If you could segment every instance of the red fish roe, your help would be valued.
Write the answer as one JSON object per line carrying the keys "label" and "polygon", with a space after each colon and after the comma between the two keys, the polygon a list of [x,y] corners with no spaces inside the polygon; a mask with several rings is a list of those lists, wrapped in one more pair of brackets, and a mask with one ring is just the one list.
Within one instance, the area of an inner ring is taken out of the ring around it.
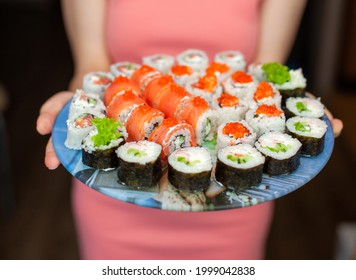
{"label": "red fish roe", "polygon": [[235,96],[225,93],[222,93],[218,99],[218,103],[220,106],[221,107],[233,107],[238,105],[239,101],[239,99]]}
{"label": "red fish roe", "polygon": [[198,108],[202,107],[203,109],[204,107],[208,109],[209,108],[210,108],[207,102],[201,97],[197,96],[193,98],[192,103],[194,107]]}
{"label": "red fish roe", "polygon": [[206,73],[210,75],[212,75],[218,73],[225,73],[229,71],[231,69],[227,65],[222,63],[212,62],[206,70]]}
{"label": "red fish roe", "polygon": [[260,115],[261,114],[272,117],[275,116],[279,116],[283,114],[283,111],[277,108],[276,105],[270,105],[262,104],[264,105],[260,105],[256,110],[256,114]]}
{"label": "red fish roe", "polygon": [[238,138],[242,138],[246,136],[250,135],[250,131],[242,124],[238,122],[230,122],[232,123],[227,123],[224,127],[222,131],[223,133],[233,137],[236,139]]}
{"label": "red fish roe", "polygon": [[265,98],[272,97],[274,97],[274,92],[272,86],[267,82],[264,81],[260,82],[254,94],[254,98],[256,101],[261,100]]}
{"label": "red fish roe", "polygon": [[252,82],[252,78],[251,75],[244,73],[246,72],[241,71],[237,71],[231,75],[231,78],[237,83],[248,83]]}
{"label": "red fish roe", "polygon": [[193,71],[191,67],[183,65],[174,65],[173,67],[172,65],[171,72],[177,76],[190,75],[194,72]]}
{"label": "red fish roe", "polygon": [[214,91],[218,83],[217,77],[215,75],[207,74],[206,75],[202,77],[194,84],[192,86],[196,88],[204,90],[211,93]]}

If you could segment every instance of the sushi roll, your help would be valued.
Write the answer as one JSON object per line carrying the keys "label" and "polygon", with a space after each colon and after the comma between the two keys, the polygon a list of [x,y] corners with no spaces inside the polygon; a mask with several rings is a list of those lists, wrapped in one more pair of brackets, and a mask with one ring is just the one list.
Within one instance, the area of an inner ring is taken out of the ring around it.
{"label": "sushi roll", "polygon": [[215,173],[215,179],[227,188],[231,188],[238,192],[241,190],[248,188],[252,186],[257,186],[262,180],[263,170],[265,159],[257,149],[248,144],[238,144],[240,145],[228,146],[218,151],[216,168]]}
{"label": "sushi roll", "polygon": [[71,102],[69,109],[69,114],[68,119],[74,119],[85,114],[89,114],[96,115],[105,114],[106,108],[104,104],[100,98],[95,94],[93,94],[85,93],[82,89],[78,89],[75,93]]}
{"label": "sushi roll", "polygon": [[320,99],[315,99],[307,97],[290,97],[292,98],[288,98],[286,102],[286,106],[285,110],[287,117],[297,116],[306,117],[321,118],[323,117],[325,113],[325,109],[324,105],[320,102]]}
{"label": "sushi roll", "polygon": [[128,186],[135,187],[141,189],[146,189],[156,187],[162,175],[162,171],[160,157],[162,149],[160,145],[150,141],[142,140],[144,141],[132,142],[127,142],[119,147],[116,152],[118,159],[118,178],[120,182]]}
{"label": "sushi roll", "polygon": [[150,66],[165,74],[167,74],[173,65],[175,61],[175,59],[173,56],[165,54],[156,54],[154,55],[146,56],[142,58],[142,63]]}
{"label": "sushi roll", "polygon": [[93,124],[93,119],[96,118],[104,118],[105,116],[104,114],[100,113],[94,115],[90,113],[85,113],[83,114],[67,120],[67,136],[64,144],[67,148],[77,150],[81,150],[81,145],[83,140],[89,133],[89,132],[95,128]]}
{"label": "sushi roll", "polygon": [[170,70],[169,73],[170,76],[172,76],[174,81],[181,86],[183,86],[184,87],[188,81],[189,80],[197,79],[199,76],[199,74],[198,73],[193,71],[193,70],[190,66],[184,65],[173,65]]}
{"label": "sushi roll", "polygon": [[255,146],[266,158],[264,166],[264,172],[272,176],[276,175],[280,175],[289,173],[293,171],[299,166],[300,162],[300,153],[302,145],[300,141],[287,134],[276,131],[268,132],[264,134],[256,141]]}
{"label": "sushi roll", "polygon": [[188,49],[177,55],[177,61],[179,65],[185,65],[190,67],[196,72],[203,72],[207,68],[209,64],[209,60],[207,55],[204,51],[196,49]]}
{"label": "sushi roll", "polygon": [[206,74],[211,75],[215,75],[218,79],[219,83],[223,81],[230,76],[231,72],[231,69],[227,64],[216,62],[215,61],[211,63],[206,70]]}
{"label": "sushi roll", "polygon": [[315,156],[319,154],[323,151],[324,145],[325,135],[327,130],[327,126],[326,122],[320,119],[314,118],[293,117],[288,119],[286,123],[287,132],[293,136],[291,137],[297,138],[302,144],[301,154],[304,155]]}
{"label": "sushi roll", "polygon": [[147,140],[150,135],[155,127],[159,126],[162,122],[164,118],[164,114],[160,111],[149,106],[145,104],[135,108],[130,114],[125,123],[125,126],[128,133],[128,141],[134,141]]}
{"label": "sushi roll", "polygon": [[195,131],[196,139],[198,145],[202,145],[205,140],[213,140],[217,127],[217,113],[211,109],[207,102],[203,98],[199,97],[193,97],[185,100],[183,105],[182,103],[179,110],[176,114],[177,119],[186,121],[188,123],[193,127]]}
{"label": "sushi roll", "polygon": [[132,90],[128,90],[124,92],[124,93],[116,95],[107,107],[106,117],[113,118],[119,121],[123,124],[125,124],[127,119],[133,110],[139,106],[146,104],[143,99],[138,96],[134,94]]}
{"label": "sushi roll", "polygon": [[157,104],[159,101],[162,95],[169,90],[170,85],[174,83],[173,79],[171,76],[167,75],[163,75],[151,81],[146,87],[142,94],[142,98],[146,101],[148,105],[154,108],[157,108]]}
{"label": "sushi roll", "polygon": [[83,164],[93,168],[100,169],[106,171],[111,170],[117,168],[118,164],[118,159],[116,155],[115,150],[122,144],[123,144],[127,136],[125,128],[121,123],[114,120],[110,118],[98,118],[93,120],[93,124],[95,125],[95,129],[90,132],[84,139],[82,145],[82,160]]}
{"label": "sushi roll", "polygon": [[141,65],[136,63],[125,61],[121,61],[123,62],[118,62],[111,65],[110,66],[110,70],[111,74],[115,77],[120,76],[124,76],[128,78],[129,78],[132,76],[133,72],[137,70]]}
{"label": "sushi roll", "polygon": [[131,79],[140,89],[142,93],[143,93],[147,85],[153,80],[163,75],[161,72],[154,68],[148,65],[143,65],[135,71],[134,72],[131,77]]}
{"label": "sushi roll", "polygon": [[285,132],[285,117],[284,112],[275,105],[262,104],[256,108],[248,110],[245,117],[245,119],[247,122],[253,129],[256,133],[258,138],[260,136],[265,132],[274,131]]}
{"label": "sushi roll", "polygon": [[101,98],[102,100],[105,89],[112,83],[113,77],[110,73],[99,71],[97,72],[91,72],[87,74],[83,77],[83,85],[82,85],[84,92],[95,94]]}
{"label": "sushi roll", "polygon": [[243,119],[247,110],[248,110],[248,106],[246,102],[236,97],[236,96],[225,93],[222,93],[222,94],[213,98],[212,107],[217,113],[218,115],[218,119],[217,124],[218,126],[225,122],[232,121],[238,121]]}
{"label": "sushi roll", "polygon": [[238,71],[236,70],[244,71],[246,66],[245,58],[241,52],[234,50],[226,50],[228,51],[223,51],[216,54],[214,59],[216,62],[225,64],[229,66],[232,72],[233,71]]}
{"label": "sushi roll", "polygon": [[105,105],[108,106],[113,99],[118,95],[122,94],[127,91],[129,90],[131,91],[138,96],[142,95],[141,94],[140,88],[133,82],[128,78],[123,76],[117,76],[113,81],[106,89],[104,93],[104,97],[103,100]]}
{"label": "sushi roll", "polygon": [[165,118],[162,123],[153,130],[151,134],[148,138],[149,141],[155,142],[161,145],[163,149],[162,156],[163,161],[175,150],[185,147],[196,146],[196,142],[195,133],[193,127],[184,121],[180,121],[174,118]]}
{"label": "sushi roll", "polygon": [[226,80],[222,82],[223,87],[225,92],[229,94],[234,95],[239,98],[241,99],[245,99],[251,97],[254,91],[255,93],[256,85],[253,80],[252,76],[242,71],[238,70],[232,74]]}
{"label": "sushi roll", "polygon": [[252,107],[256,107],[262,104],[272,105],[274,104],[279,108],[281,108],[281,95],[277,89],[271,84],[267,82],[263,81],[257,85],[256,89],[253,94],[253,95],[246,99],[249,103],[251,108]]}
{"label": "sushi roll", "polygon": [[210,105],[212,104],[213,96],[216,95],[220,95],[222,92],[222,87],[219,83],[218,78],[213,74],[207,74],[195,80],[192,80],[186,83],[186,87],[185,87],[188,92],[195,96],[199,96],[205,99],[208,103]]}
{"label": "sushi roll", "polygon": [[180,190],[197,191],[203,191],[207,189],[210,184],[211,175],[212,169],[212,163],[211,156],[207,149],[202,147],[189,147],[181,149],[175,150],[168,158],[168,181],[175,187]]}
{"label": "sushi roll", "polygon": [[247,143],[253,146],[256,139],[256,134],[250,126],[243,120],[239,121],[233,122],[227,122],[222,124],[218,127],[217,136],[217,150],[222,148],[228,146],[236,145],[242,143]]}

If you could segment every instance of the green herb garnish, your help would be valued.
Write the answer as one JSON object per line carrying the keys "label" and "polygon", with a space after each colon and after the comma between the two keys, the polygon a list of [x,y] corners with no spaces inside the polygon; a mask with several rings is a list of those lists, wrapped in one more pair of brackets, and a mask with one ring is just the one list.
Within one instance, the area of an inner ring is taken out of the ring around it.
{"label": "green herb garnish", "polygon": [[147,153],[145,151],[141,151],[137,149],[133,148],[129,148],[127,152],[129,154],[131,154],[137,157],[140,157],[147,156]]}
{"label": "green herb garnish", "polygon": [[304,132],[310,132],[311,130],[310,126],[308,126],[310,125],[304,122],[297,122],[293,124],[295,125],[294,126],[297,131]]}
{"label": "green herb garnish", "polygon": [[278,143],[273,147],[266,146],[265,148],[266,148],[271,151],[274,152],[278,153],[281,152],[285,153],[291,146],[292,145],[286,145],[282,143]]}
{"label": "green herb garnish", "polygon": [[284,65],[277,63],[268,63],[263,65],[262,66],[262,70],[266,73],[267,77],[267,81],[273,83],[280,85],[284,84],[284,83],[289,81],[291,78],[288,67]]}
{"label": "green herb garnish", "polygon": [[229,154],[228,156],[227,154],[227,159],[231,160],[229,161],[237,162],[239,164],[247,163],[249,161],[253,159],[253,157],[249,155],[235,155]]}
{"label": "green herb garnish", "polygon": [[297,110],[298,110],[299,114],[300,113],[304,111],[307,112],[311,112],[311,110],[307,108],[307,106],[301,101],[297,101],[295,105]]}
{"label": "green herb garnish", "polygon": [[189,161],[186,157],[182,156],[178,156],[177,159],[178,162],[180,162],[184,163],[188,166],[194,166],[196,164],[200,162],[200,160],[197,160]]}
{"label": "green herb garnish", "polygon": [[118,131],[117,128],[122,126],[123,125],[119,122],[111,118],[95,118],[92,122],[96,127],[98,131],[98,133],[91,138],[91,139],[96,147],[103,146],[108,146],[111,141],[119,139],[119,138],[124,135]]}

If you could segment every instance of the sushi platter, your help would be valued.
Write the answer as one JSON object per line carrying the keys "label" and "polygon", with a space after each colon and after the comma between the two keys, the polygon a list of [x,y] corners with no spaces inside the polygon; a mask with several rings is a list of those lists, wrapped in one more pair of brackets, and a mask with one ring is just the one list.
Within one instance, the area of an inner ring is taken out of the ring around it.
{"label": "sushi platter", "polygon": [[[116,199],[145,207],[178,211],[211,211],[240,208],[255,205],[284,196],[305,185],[317,175],[327,163],[332,153],[334,141],[331,125],[324,112],[324,108],[319,99],[310,98],[305,95],[305,81],[300,70],[291,70],[274,63],[246,67],[242,54],[236,51],[223,52],[216,55],[214,62],[209,63],[206,54],[199,50],[188,50],[175,57],[161,54],[143,58],[143,65],[122,61],[112,65],[109,73],[102,72],[90,73],[83,78],[83,89],[79,89],[58,115],[52,131],[52,140],[57,156],[65,168],[77,179],[92,189]],[[268,80],[269,71],[281,72],[277,80]]]}

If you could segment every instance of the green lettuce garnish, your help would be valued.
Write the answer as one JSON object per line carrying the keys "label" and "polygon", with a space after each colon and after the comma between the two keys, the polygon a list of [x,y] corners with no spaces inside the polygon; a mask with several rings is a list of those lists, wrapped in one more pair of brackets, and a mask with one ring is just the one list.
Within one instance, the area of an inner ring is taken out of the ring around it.
{"label": "green lettuce garnish", "polygon": [[249,155],[243,155],[239,156],[230,154],[228,156],[227,154],[227,159],[231,160],[229,161],[238,162],[236,163],[241,164],[246,163],[252,159],[253,159],[253,157]]}
{"label": "green lettuce garnish", "polygon": [[196,164],[200,162],[200,160],[197,160],[189,161],[186,157],[182,156],[178,156],[177,159],[178,162],[180,162],[184,163],[188,166],[194,166]]}
{"label": "green lettuce garnish", "polygon": [[294,123],[294,126],[297,131],[306,132],[310,132],[311,130],[310,126],[307,123],[303,122],[298,122]]}
{"label": "green lettuce garnish", "polygon": [[262,70],[266,73],[267,77],[267,81],[273,83],[280,85],[284,84],[284,83],[289,81],[291,78],[288,67],[284,65],[278,63],[272,62],[274,63],[269,63],[262,65]]}
{"label": "green lettuce garnish", "polygon": [[121,123],[111,118],[95,118],[92,122],[96,127],[98,131],[98,133],[91,138],[91,139],[96,147],[109,145],[111,141],[119,139],[119,138],[124,135],[117,130],[118,127],[122,127]]}
{"label": "green lettuce garnish", "polygon": [[280,152],[285,152],[283,153],[287,152],[287,150],[292,146],[290,145],[286,145],[282,143],[278,143],[273,147],[266,146],[267,149],[273,152],[279,153]]}
{"label": "green lettuce garnish", "polygon": [[306,112],[310,112],[312,110],[309,110],[305,104],[303,102],[299,101],[297,101],[295,107],[296,105],[296,108],[298,111],[300,113],[304,111]]}

